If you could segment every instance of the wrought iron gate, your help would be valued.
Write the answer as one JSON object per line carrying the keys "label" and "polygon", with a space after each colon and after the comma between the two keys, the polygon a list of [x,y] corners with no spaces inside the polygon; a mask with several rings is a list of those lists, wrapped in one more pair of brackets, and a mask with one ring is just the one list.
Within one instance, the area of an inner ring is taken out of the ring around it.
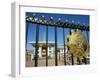
{"label": "wrought iron gate", "polygon": [[[60,19],[59,17],[57,22],[55,21],[54,20],[52,16],[50,19],[50,20],[45,19],[45,17],[43,16],[40,18],[35,18],[34,14],[33,16],[26,16],[26,50],[27,48],[27,39],[28,33],[29,23],[36,24],[36,41],[35,45],[36,43],[35,48],[35,57],[34,58],[35,62],[34,66],[37,67],[38,65],[38,51],[39,45],[38,47],[39,39],[39,33],[40,25],[42,25],[46,26],[46,36],[45,34],[46,38],[46,66],[48,66],[48,48],[47,50],[48,46],[48,26],[50,26],[54,27],[55,33],[55,42],[54,40],[55,44],[55,66],[58,66],[58,62],[57,57],[58,56],[57,49],[57,28],[62,28],[63,30],[63,40],[64,44],[63,42],[64,48],[64,65],[66,65],[66,57],[65,46],[66,48],[65,41],[65,29],[68,28],[69,30],[70,36],[72,34],[71,29],[74,29],[76,32],[76,29],[78,29],[82,31],[86,31],[87,32],[87,36],[88,36],[88,32],[90,31],[89,25],[85,25],[78,23],[79,24],[74,24],[76,23],[72,21],[71,23],[67,21],[63,22],[61,21],[61,17]],[[72,65],[74,65],[73,59],[73,55],[71,55],[72,57],[71,56]]]}

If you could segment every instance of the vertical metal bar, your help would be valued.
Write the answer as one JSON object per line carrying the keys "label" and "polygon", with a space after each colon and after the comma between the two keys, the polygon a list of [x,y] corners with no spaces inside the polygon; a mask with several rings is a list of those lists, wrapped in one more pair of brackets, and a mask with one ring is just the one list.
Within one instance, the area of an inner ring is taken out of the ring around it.
{"label": "vertical metal bar", "polygon": [[76,29],[73,31],[76,32],[78,30]]}
{"label": "vertical metal bar", "polygon": [[[88,48],[90,44],[89,45],[89,41],[90,37],[88,32],[90,31],[86,31],[87,35],[88,44]],[[88,62],[87,58],[84,57],[84,63],[87,64],[88,64]]]}
{"label": "vertical metal bar", "polygon": [[28,34],[29,24],[30,23],[26,21],[26,46],[25,44],[26,50],[26,54],[27,52],[27,46]]}
{"label": "vertical metal bar", "polygon": [[83,32],[83,30],[80,31]]}
{"label": "vertical metal bar", "polygon": [[[27,52],[28,29],[29,29],[29,22],[26,21],[26,42],[25,43],[26,43],[26,45],[25,45],[26,56],[28,55],[28,52]],[[26,57],[26,58],[28,58]],[[26,59],[26,60],[28,60]]]}
{"label": "vertical metal bar", "polygon": [[71,36],[72,33],[70,27],[69,29],[69,33]]}
{"label": "vertical metal bar", "polygon": [[46,66],[48,66],[48,26],[46,26]]}
{"label": "vertical metal bar", "polygon": [[87,37],[88,43],[89,41],[89,36],[88,31],[86,31]]}
{"label": "vertical metal bar", "polygon": [[[71,55],[72,65],[74,65],[74,60],[72,52]],[[72,33],[70,28],[69,31],[70,36]]]}
{"label": "vertical metal bar", "polygon": [[80,65],[81,63],[80,59],[81,58],[77,57],[77,61],[78,63],[76,64]]}
{"label": "vertical metal bar", "polygon": [[25,59],[26,61],[25,62],[28,60],[27,56],[28,56],[27,46],[28,34],[29,24],[30,23],[26,21],[26,36],[25,34],[26,37],[25,42],[26,40],[25,45],[25,52],[26,50]]}
{"label": "vertical metal bar", "polygon": [[86,63],[87,65],[87,59],[84,57],[83,57],[85,65]]}
{"label": "vertical metal bar", "polygon": [[72,53],[71,55],[72,65],[74,65],[74,58]]}
{"label": "vertical metal bar", "polygon": [[35,67],[39,66],[38,65],[38,52],[39,44],[38,46],[39,36],[39,24],[36,24],[36,37],[35,50],[35,58],[34,56],[35,62]]}
{"label": "vertical metal bar", "polygon": [[58,64],[57,55],[57,27],[55,25],[55,66],[59,65]]}
{"label": "vertical metal bar", "polygon": [[64,26],[63,29],[63,37],[64,49],[64,63],[66,66],[66,58],[65,47],[65,35]]}

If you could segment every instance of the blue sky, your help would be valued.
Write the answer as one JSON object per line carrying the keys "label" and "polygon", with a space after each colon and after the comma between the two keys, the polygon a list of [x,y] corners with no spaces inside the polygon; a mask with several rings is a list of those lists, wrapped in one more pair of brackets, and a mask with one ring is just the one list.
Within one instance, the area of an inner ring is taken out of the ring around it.
{"label": "blue sky", "polygon": [[[58,14],[54,13],[56,14],[48,13],[34,13],[36,14],[35,17],[41,18],[42,15],[43,17],[44,15],[45,19],[49,20],[51,16],[53,17],[54,21],[58,21],[59,16],[60,17],[62,22],[65,22],[67,20],[71,23],[73,21],[74,21],[76,25],[79,21],[81,25],[82,24],[89,25],[89,19],[90,21],[89,16],[90,15],[81,15],[67,14]],[[35,41],[36,30],[35,32],[36,28],[36,24],[29,23],[28,37],[27,41],[28,39],[28,42],[33,41]],[[39,41],[45,41],[46,40],[46,36],[44,35],[46,35],[45,30],[46,32],[46,26],[40,25],[39,36]],[[58,46],[64,45],[63,44],[63,38],[62,33],[63,35],[63,29],[62,28],[58,28],[58,30],[57,34],[58,34],[57,38],[58,42],[57,40],[58,44]],[[48,40],[50,41],[54,41],[55,40],[54,37],[55,37],[54,34],[55,30],[54,32],[54,27],[49,26],[48,29],[49,29],[48,34]],[[26,16],[32,16],[33,12],[26,12]],[[31,44],[28,43],[27,46],[28,49],[32,49],[33,48]],[[65,35],[69,34],[69,30],[67,29],[65,29]],[[84,34],[86,35],[85,31]]]}

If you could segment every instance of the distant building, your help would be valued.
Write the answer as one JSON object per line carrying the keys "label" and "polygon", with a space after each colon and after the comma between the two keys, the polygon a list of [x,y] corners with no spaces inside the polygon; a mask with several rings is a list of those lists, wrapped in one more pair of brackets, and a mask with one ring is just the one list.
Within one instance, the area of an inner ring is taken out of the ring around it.
{"label": "distant building", "polygon": [[[38,44],[38,48],[39,46],[38,51],[38,57],[41,58],[46,57],[46,42],[42,41],[39,41]],[[53,42],[48,42],[48,57],[53,58],[55,54],[54,55],[55,50],[55,46],[54,48],[55,43]],[[35,47],[36,43],[34,42],[29,42],[34,48],[33,49],[33,53],[31,53],[34,58],[35,52]],[[28,54],[30,54],[29,52]]]}
{"label": "distant building", "polygon": [[[46,42],[42,41],[39,41],[38,44],[39,48],[38,49],[38,58],[45,58],[46,56]],[[48,44],[48,58],[55,58],[55,42],[49,41]],[[29,45],[30,43],[33,47],[33,50],[28,52],[29,55],[31,55],[31,59],[34,58],[35,54],[35,47],[36,43],[34,42],[29,42]],[[61,56],[63,59],[64,55],[64,48],[57,48],[58,59],[61,59]],[[65,53],[67,53],[67,47],[65,47]]]}

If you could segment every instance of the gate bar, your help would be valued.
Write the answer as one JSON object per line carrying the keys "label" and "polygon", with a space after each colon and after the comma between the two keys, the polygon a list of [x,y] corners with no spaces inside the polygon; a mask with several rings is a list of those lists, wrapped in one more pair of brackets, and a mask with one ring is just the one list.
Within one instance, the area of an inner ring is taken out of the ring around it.
{"label": "gate bar", "polygon": [[46,26],[46,66],[48,66],[48,26]]}
{"label": "gate bar", "polygon": [[[71,54],[72,65],[74,65],[74,63],[73,54]],[[70,36],[72,33],[70,28],[69,31]]]}
{"label": "gate bar", "polygon": [[35,67],[39,66],[38,65],[38,51],[39,47],[38,43],[39,39],[39,24],[37,24],[36,27],[36,37],[35,50]]}
{"label": "gate bar", "polygon": [[65,32],[63,27],[63,37],[64,49],[64,63],[66,66],[66,58],[65,47]]}
{"label": "gate bar", "polygon": [[57,27],[55,27],[55,66],[59,65],[58,64],[57,55]]}

